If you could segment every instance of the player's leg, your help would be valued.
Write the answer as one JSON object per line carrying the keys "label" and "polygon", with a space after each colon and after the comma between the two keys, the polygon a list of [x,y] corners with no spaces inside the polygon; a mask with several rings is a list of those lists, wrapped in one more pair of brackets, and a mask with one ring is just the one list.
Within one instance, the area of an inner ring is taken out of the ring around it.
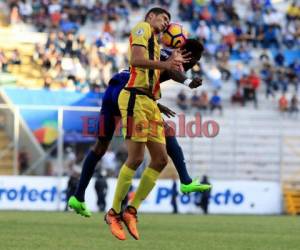
{"label": "player's leg", "polygon": [[146,145],[148,149],[151,156],[151,161],[149,165],[144,171],[141,178],[139,185],[135,193],[135,195],[133,199],[130,204],[130,206],[133,206],[137,210],[140,206],[143,200],[145,200],[148,195],[151,191],[155,185],[156,181],[159,176],[159,175],[164,168],[167,164],[168,160],[168,157],[166,149],[165,144],[160,143],[151,141],[148,141]]}
{"label": "player's leg", "polygon": [[181,184],[188,184],[192,182],[192,180],[188,173],[186,166],[185,159],[181,148],[175,136],[175,132],[173,128],[172,128],[166,123],[164,123],[165,132],[166,136],[166,149],[168,154],[172,160],[177,171],[180,179]]}
{"label": "player's leg", "polygon": [[[113,235],[117,237],[118,239],[123,240],[125,239],[125,233],[123,229],[120,225],[122,220],[121,209],[122,202],[126,196],[131,186],[133,178],[138,167],[142,162],[144,157],[145,143],[143,142],[135,142],[130,140],[126,140],[126,144],[128,149],[128,157],[126,161],[121,168],[118,178],[114,196],[113,203],[112,207],[105,216],[106,223],[110,225],[110,229]],[[139,238],[138,233],[134,231],[136,240]]]}
{"label": "player's leg", "polygon": [[115,116],[119,111],[112,105],[112,101],[110,97],[112,90],[108,88],[103,99],[102,107],[99,119],[99,127],[98,131],[99,135],[97,141],[93,147],[88,153],[84,161],[80,178],[75,194],[69,199],[68,203],[70,208],[74,209],[77,213],[87,217],[91,217],[91,212],[88,210],[84,201],[85,191],[94,173],[95,167],[107,150],[111,140],[116,126],[117,120]]}
{"label": "player's leg", "polygon": [[198,180],[193,181],[189,175],[187,169],[183,152],[175,136],[175,131],[169,126],[165,123],[164,125],[166,134],[166,147],[168,155],[170,156],[177,171],[180,179],[181,184],[180,186],[181,192],[185,193],[196,192],[203,192],[208,190],[212,187],[210,185],[202,184],[199,183]]}
{"label": "player's leg", "polygon": [[122,219],[128,230],[131,235],[137,240],[139,239],[139,235],[137,227],[137,211],[141,204],[147,197],[155,185],[156,181],[159,177],[160,173],[167,164],[168,160],[166,149],[164,144],[159,143],[150,141],[146,144],[151,156],[151,161],[148,167],[144,171],[141,177],[140,182],[138,186],[133,199],[127,207],[122,214]]}
{"label": "player's leg", "polygon": [[147,119],[143,111],[143,100],[138,96],[134,93],[126,90],[122,90],[119,96],[119,105],[122,117],[123,134],[126,136],[126,143],[128,151],[128,157],[126,161],[121,168],[118,178],[115,192],[113,202],[112,208],[108,211],[104,218],[106,222],[110,227],[112,234],[116,237],[121,240],[125,240],[125,233],[122,227],[121,220],[121,205],[130,188],[136,170],[143,160],[144,157],[145,143],[147,140],[147,136],[133,136],[134,129],[136,124],[140,121],[146,121]]}
{"label": "player's leg", "polygon": [[143,142],[136,142],[128,139],[126,142],[127,147],[128,151],[128,157],[126,161],[121,168],[119,174],[114,197],[113,201],[113,205],[112,207],[116,213],[120,213],[121,211],[121,205],[130,188],[136,169],[139,167],[142,162],[144,158],[145,147],[145,143]]}
{"label": "player's leg", "polygon": [[146,144],[151,156],[151,161],[148,167],[144,171],[141,178],[133,199],[128,206],[124,211],[122,215],[123,220],[127,228],[130,233],[135,239],[139,239],[139,234],[137,228],[137,211],[143,200],[145,200],[155,185],[160,173],[164,168],[167,165],[168,159],[167,153],[165,145],[165,138],[164,133],[163,124],[160,112],[155,102],[151,101],[149,104],[151,108],[149,108],[150,112],[147,116],[150,121],[150,125]]}
{"label": "player's leg", "polygon": [[84,161],[80,178],[75,194],[69,199],[68,204],[70,208],[74,209],[77,213],[82,215],[86,217],[90,217],[91,213],[87,207],[84,201],[85,191],[94,173],[95,168],[97,164],[105,153],[110,143],[110,141],[106,141],[100,140],[98,139],[92,150],[90,150]]}

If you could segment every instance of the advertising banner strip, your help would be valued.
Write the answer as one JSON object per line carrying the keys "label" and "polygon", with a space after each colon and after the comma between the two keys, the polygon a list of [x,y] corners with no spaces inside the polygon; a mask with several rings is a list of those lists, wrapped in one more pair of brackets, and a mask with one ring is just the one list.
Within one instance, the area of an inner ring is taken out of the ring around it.
{"label": "advertising banner strip", "polygon": [[[279,183],[262,181],[228,181],[212,180],[213,190],[212,188],[209,206],[209,213],[216,214],[279,214],[282,212],[281,203],[281,192]],[[0,176],[0,210],[33,210],[64,211],[66,200],[67,177],[60,178],[54,177],[22,177]],[[172,212],[171,198],[173,180],[158,180],[156,185],[146,200],[145,200],[140,208],[140,212],[147,212],[168,213]],[[201,198],[201,193],[195,193],[186,195],[179,193],[176,199],[178,207],[179,213],[201,213],[201,209],[197,206]],[[98,211],[97,204],[97,196],[94,187],[95,182],[92,180],[86,192],[86,202],[92,211]],[[108,192],[106,198],[107,209],[111,207],[116,184],[116,179],[108,179]],[[129,198],[133,196],[139,182],[139,180],[134,180]],[[176,186],[179,187],[179,181]],[[62,188],[60,191],[58,187]]]}

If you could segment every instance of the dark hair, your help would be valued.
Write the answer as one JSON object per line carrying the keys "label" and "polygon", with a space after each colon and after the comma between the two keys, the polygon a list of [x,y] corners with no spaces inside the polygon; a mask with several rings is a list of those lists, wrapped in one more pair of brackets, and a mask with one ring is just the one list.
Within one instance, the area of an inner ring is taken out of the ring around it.
{"label": "dark hair", "polygon": [[187,39],[185,43],[181,48],[181,49],[191,53],[192,59],[192,61],[188,63],[183,64],[185,71],[192,68],[200,59],[204,50],[204,48],[203,46],[198,40],[194,39]]}
{"label": "dark hair", "polygon": [[153,7],[155,8],[151,8],[147,13],[145,16],[145,20],[147,20],[147,19],[151,13],[154,13],[156,15],[162,14],[166,14],[169,18],[170,21],[171,17],[170,13],[166,10],[162,8],[158,7]]}

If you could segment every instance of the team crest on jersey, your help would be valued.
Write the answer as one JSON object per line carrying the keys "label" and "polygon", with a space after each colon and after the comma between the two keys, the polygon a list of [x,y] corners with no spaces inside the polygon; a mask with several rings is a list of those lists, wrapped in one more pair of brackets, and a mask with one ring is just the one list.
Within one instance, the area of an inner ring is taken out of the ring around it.
{"label": "team crest on jersey", "polygon": [[144,29],[141,28],[137,30],[136,33],[137,36],[142,36],[144,33]]}

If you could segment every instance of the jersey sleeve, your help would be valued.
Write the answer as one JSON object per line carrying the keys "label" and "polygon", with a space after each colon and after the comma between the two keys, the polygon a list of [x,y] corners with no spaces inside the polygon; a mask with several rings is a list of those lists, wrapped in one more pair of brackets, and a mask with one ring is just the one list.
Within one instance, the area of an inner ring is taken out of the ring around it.
{"label": "jersey sleeve", "polygon": [[142,46],[146,48],[148,48],[148,40],[150,39],[151,35],[151,29],[149,24],[145,22],[140,22],[142,23],[139,23],[132,29],[131,34],[131,39],[132,39],[131,43],[132,47],[134,45]]}
{"label": "jersey sleeve", "polygon": [[160,50],[160,59],[161,61],[165,61],[171,56],[172,52],[173,51],[164,48]]}

